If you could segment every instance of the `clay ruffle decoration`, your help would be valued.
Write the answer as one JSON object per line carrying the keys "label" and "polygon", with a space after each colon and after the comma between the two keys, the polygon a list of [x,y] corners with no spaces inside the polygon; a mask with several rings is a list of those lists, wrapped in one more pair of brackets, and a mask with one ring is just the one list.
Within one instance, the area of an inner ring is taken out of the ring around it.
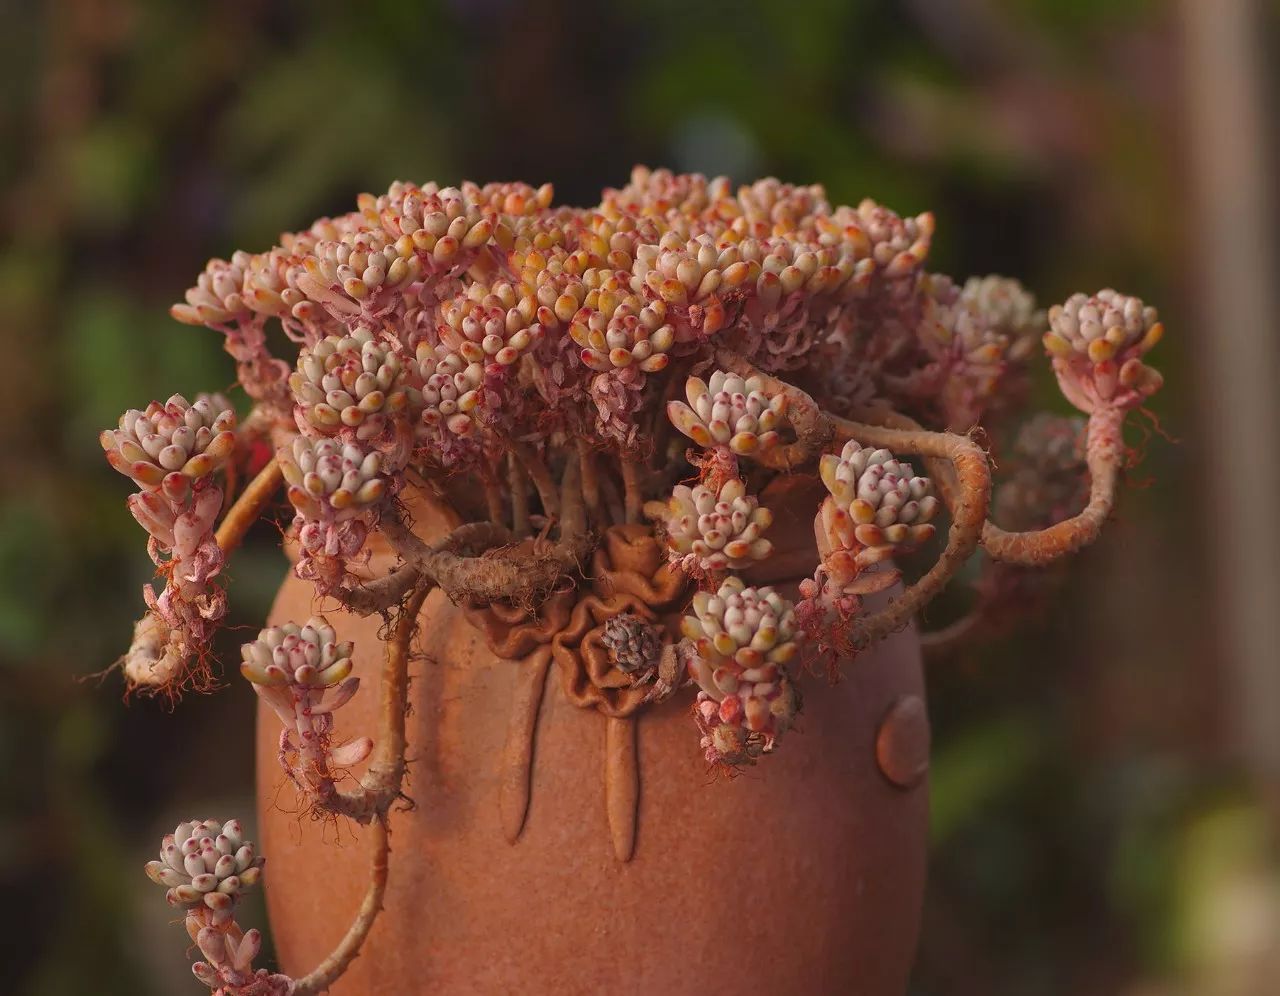
{"label": "clay ruffle decoration", "polygon": [[634,846],[638,779],[634,714],[644,705],[669,698],[684,680],[684,669],[676,654],[677,633],[661,617],[679,607],[687,592],[688,578],[666,565],[663,549],[645,525],[622,525],[608,529],[593,556],[590,576],[581,589],[567,585],[553,592],[534,612],[504,603],[466,607],[466,619],[483,634],[487,645],[498,657],[518,663],[521,675],[514,701],[502,763],[499,806],[504,834],[513,844],[523,828],[529,802],[533,739],[549,666],[554,658],[564,696],[578,707],[595,707],[606,719],[605,796],[613,847],[619,860],[629,860]]}

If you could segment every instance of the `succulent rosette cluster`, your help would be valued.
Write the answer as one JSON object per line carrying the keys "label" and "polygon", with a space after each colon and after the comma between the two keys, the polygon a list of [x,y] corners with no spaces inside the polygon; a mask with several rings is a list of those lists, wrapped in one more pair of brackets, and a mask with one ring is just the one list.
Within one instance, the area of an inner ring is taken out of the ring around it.
{"label": "succulent rosette cluster", "polygon": [[740,456],[767,452],[781,439],[779,429],[785,424],[786,396],[780,395],[771,398],[763,392],[760,378],[745,378],[718,370],[711,374],[709,382],[691,376],[686,383],[687,404],[679,401],[668,402],[667,413],[673,425],[701,447],[725,447]]}
{"label": "succulent rosette cluster", "polygon": [[192,970],[197,979],[218,992],[257,996],[285,996],[291,989],[290,979],[252,967],[262,943],[258,930],[242,931],[234,919],[236,906],[242,894],[258,883],[265,859],[256,853],[253,843],[245,839],[240,821],[193,820],[179,824],[173,833],[163,837],[159,859],[148,862],[144,871],[153,882],[166,887],[168,904],[184,909],[187,932],[207,960],[193,963]]}
{"label": "succulent rosette cluster", "polygon": [[220,824],[214,820],[184,822],[163,838],[159,860],[149,861],[144,870],[153,881],[168,888],[166,897],[170,905],[191,909],[207,908],[210,924],[221,925],[231,918],[235,904],[242,892],[254,886],[260,877],[264,859],[256,855],[252,842],[245,840],[241,824],[236,819]]}
{"label": "succulent rosette cluster", "polygon": [[[333,744],[333,712],[356,692],[350,649],[323,618],[266,630],[244,649],[243,673],[283,724],[279,757],[313,810],[382,825],[403,794],[405,676],[419,608],[436,587],[494,634],[527,617],[542,664],[583,653],[565,634],[601,627],[611,680],[610,731],[677,692],[680,662],[699,687],[694,714],[704,756],[715,765],[746,765],[773,749],[800,709],[794,654],[831,652],[829,666],[907,625],[979,550],[1011,570],[1050,564],[1094,541],[1111,513],[1125,464],[1124,419],[1161,385],[1146,356],[1164,331],[1152,307],[1111,290],[1075,295],[1044,313],[1018,282],[991,275],[963,282],[926,269],[936,222],[929,212],[902,215],[872,200],[833,206],[822,187],[763,179],[750,184],[641,167],[588,208],[556,205],[550,185],[398,182],[259,250],[209,262],[172,316],[220,333],[251,406],[241,426],[223,401],[174,398],[127,415],[101,438],[110,463],[138,486],[128,505],[146,531],[164,588],[149,587],[124,668],[132,687],[171,690],[189,680],[225,610],[216,575],[254,521],[289,501],[297,574],[346,611],[386,618],[387,696],[374,758],[356,788],[338,788],[340,770],[370,757],[371,737]],[[1053,458],[1028,462],[993,506],[991,474],[1029,393],[1027,365],[1042,342],[1066,398],[1089,417],[1082,433],[1044,432],[1031,442]],[[191,935],[207,958],[200,978],[231,993],[274,992],[275,980],[249,971],[257,936],[209,926]],[[794,606],[764,582],[807,575]],[[443,538],[414,531],[424,505],[451,530]],[[691,603],[677,648],[659,621]],[[894,559],[924,547],[938,556],[919,571]],[[627,550],[637,566],[624,576],[603,552]],[[324,966],[298,992],[319,992],[335,976]],[[862,599],[901,580],[904,589],[878,606]],[[667,693],[650,696],[626,683],[662,682]],[[1027,510],[1044,499],[1053,507],[1054,524]],[[795,529],[813,515],[813,543]],[[906,457],[924,459],[928,477],[917,475]],[[375,532],[392,559],[371,554]],[[947,533],[926,545],[944,515]],[[1010,532],[991,519],[1008,513]]]}
{"label": "succulent rosette cluster", "polygon": [[1143,358],[1163,337],[1164,329],[1155,308],[1144,305],[1140,299],[1105,288],[1094,295],[1074,294],[1064,303],[1048,309],[1049,331],[1044,334],[1044,345],[1053,358],[1053,366],[1064,395],[1081,411],[1090,414],[1102,408],[1130,408],[1141,404],[1162,385],[1160,373],[1144,363]]}
{"label": "succulent rosette cluster", "polygon": [[695,653],[689,657],[689,673],[700,689],[695,705],[695,718],[702,735],[701,745],[709,763],[736,766],[749,763],[773,749],[777,740],[791,727],[799,708],[799,699],[787,665],[795,655],[803,635],[798,628],[793,605],[769,587],[750,588],[737,577],[729,577],[715,593],[700,591],[693,596],[693,613],[682,618],[682,633],[692,642]]}
{"label": "succulent rosette cluster", "polygon": [[139,623],[133,646],[125,659],[126,670],[135,678],[179,675],[203,645],[225,611],[225,597],[214,581],[225,560],[213,534],[225,496],[215,477],[232,456],[236,446],[236,412],[212,397],[199,397],[194,404],[177,394],[164,403],[153,402],[144,410],[128,410],[121,418],[117,429],[101,432],[100,442],[112,467],[133,480],[140,490],[128,499],[128,508],[149,535],[148,550],[166,580],[159,595],[149,584],[143,594],[153,616]]}
{"label": "succulent rosette cluster", "polygon": [[320,615],[301,625],[291,622],[262,630],[257,639],[243,645],[241,671],[261,699],[275,712],[282,725],[280,748],[293,781],[323,795],[333,793],[332,772],[359,763],[367,758],[374,744],[368,737],[359,737],[337,747],[332,744],[333,713],[351,700],[359,688],[359,678],[351,676],[353,643],[338,640],[335,629]]}
{"label": "succulent rosette cluster", "polygon": [[669,503],[669,516],[666,522],[667,543],[671,561],[687,573],[698,574],[748,567],[752,562],[766,558],[772,551],[772,544],[763,535],[772,522],[772,513],[759,505],[756,497],[747,495],[744,481],[734,478],[724,482],[717,493],[705,485],[676,485]]}
{"label": "succulent rosette cluster", "polygon": [[916,547],[933,535],[935,529],[930,523],[938,508],[938,501],[931,493],[932,486],[928,478],[915,475],[910,464],[897,459],[888,449],[871,449],[851,440],[844,445],[839,455],[827,454],[822,457],[819,466],[821,478],[829,493],[820,510],[817,531],[818,552],[827,563],[834,563],[838,555],[851,554],[858,567],[869,566]]}
{"label": "succulent rosette cluster", "polygon": [[307,558],[329,559],[353,557],[363,545],[378,502],[387,491],[387,478],[382,475],[383,455],[356,442],[342,443],[335,439],[315,439],[299,436],[286,448],[282,448],[278,456],[287,488],[287,496],[296,513],[297,536],[306,557],[300,565],[299,575],[304,575]]}

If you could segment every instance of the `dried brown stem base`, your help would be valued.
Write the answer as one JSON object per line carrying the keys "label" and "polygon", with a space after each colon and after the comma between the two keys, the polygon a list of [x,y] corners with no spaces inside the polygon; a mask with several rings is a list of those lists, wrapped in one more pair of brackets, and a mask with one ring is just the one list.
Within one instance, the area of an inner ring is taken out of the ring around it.
{"label": "dried brown stem base", "polygon": [[[383,512],[381,528],[388,541],[409,567],[440,588],[455,602],[493,602],[507,600],[519,603],[533,602],[552,589],[561,576],[576,566],[589,550],[588,538],[583,532],[568,536],[557,543],[533,541],[514,547],[506,546],[511,537],[506,530],[487,523],[472,523],[455,530],[444,543],[431,547],[416,536],[395,506],[388,506]],[[462,556],[456,551],[460,545],[469,545],[488,552],[481,556]]]}
{"label": "dried brown stem base", "polygon": [[225,554],[237,547],[254,523],[273,499],[282,482],[282,471],[278,460],[273,457],[245,488],[227,511],[215,534],[216,541]]}

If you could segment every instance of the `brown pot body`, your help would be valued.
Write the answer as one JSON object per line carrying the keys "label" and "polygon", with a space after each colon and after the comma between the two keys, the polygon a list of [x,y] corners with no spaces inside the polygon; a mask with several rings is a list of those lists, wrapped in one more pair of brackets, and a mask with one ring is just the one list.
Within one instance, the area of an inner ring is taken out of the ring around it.
{"label": "brown pot body", "polygon": [[[475,628],[437,590],[424,605],[419,646],[424,656],[412,672],[407,792],[416,808],[393,812],[391,873],[386,903],[362,954],[333,991],[340,994],[612,994],[827,993],[902,996],[914,952],[925,876],[927,735],[918,644],[913,631],[899,633],[860,657],[836,687],[808,676],[801,722],[771,755],[736,779],[717,778],[700,756],[688,690],[636,717],[639,788],[634,856],[627,862],[616,858],[605,808],[606,718],[565,699],[553,670],[538,715],[527,816],[519,840],[508,844],[499,814],[500,771],[519,665],[496,658]],[[368,884],[369,831],[300,817],[276,760],[278,721],[265,709],[258,724],[258,779],[268,907],[281,968],[297,976],[309,971],[344,934]],[[343,639],[354,639],[362,690],[338,715],[338,736],[376,733],[381,620],[325,611]],[[290,577],[280,592],[270,621],[303,620],[316,611],[310,586]]]}

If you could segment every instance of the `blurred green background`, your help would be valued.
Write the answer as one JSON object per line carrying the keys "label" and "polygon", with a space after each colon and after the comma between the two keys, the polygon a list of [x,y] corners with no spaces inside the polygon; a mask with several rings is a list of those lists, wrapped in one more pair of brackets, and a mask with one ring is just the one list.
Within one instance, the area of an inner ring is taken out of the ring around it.
{"label": "blurred green background", "polygon": [[[766,174],[825,184],[834,202],[873,196],[904,213],[934,209],[939,231],[932,268],[960,276],[998,271],[1024,280],[1047,303],[1110,284],[1159,304],[1170,334],[1155,356],[1169,384],[1153,406],[1171,442],[1154,433],[1105,542],[1083,556],[1047,612],[1006,636],[930,666],[935,742],[931,877],[913,994],[1271,994],[1280,990],[1280,925],[1276,853],[1280,645],[1272,641],[1280,556],[1264,505],[1276,494],[1275,406],[1237,377],[1275,379],[1274,278],[1274,174],[1262,167],[1275,130],[1276,6],[1226,0],[959,0],[594,4],[552,0],[171,3],[152,0],[0,2],[0,286],[2,461],[0,480],[0,891],[0,990],[21,995],[193,993],[182,933],[140,866],[179,817],[251,813],[251,692],[240,683],[168,710],[152,700],[123,703],[119,676],[91,679],[125,649],[151,564],[95,437],[125,409],[180,391],[227,389],[234,375],[215,334],[176,325],[166,314],[210,256],[260,247],[397,179],[554,181],[560,201],[590,204],[638,161],[747,179]],[[285,567],[266,524],[230,567],[231,612],[222,657],[261,621]],[[1043,369],[1036,404],[1062,409]]]}

